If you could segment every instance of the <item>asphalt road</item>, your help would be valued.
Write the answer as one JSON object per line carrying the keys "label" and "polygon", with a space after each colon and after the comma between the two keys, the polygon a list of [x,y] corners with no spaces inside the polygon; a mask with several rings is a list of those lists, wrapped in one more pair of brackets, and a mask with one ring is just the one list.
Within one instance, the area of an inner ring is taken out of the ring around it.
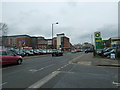
{"label": "asphalt road", "polygon": [[88,64],[87,65],[81,64],[70,64],[69,61],[77,59],[83,54],[81,53],[77,53],[73,54],[69,53],[63,56],[57,57],[53,57],[49,55],[47,56],[32,58],[25,59],[23,64],[21,65],[15,65],[3,68],[3,80],[2,84],[3,88],[43,88],[117,88],[117,86],[116,82],[118,79],[118,68],[104,67],[93,66]]}
{"label": "asphalt road", "polygon": [[48,75],[55,71],[59,70],[60,68],[66,66],[64,65],[68,65],[68,62],[74,58],[80,55],[81,55],[81,53],[73,54],[69,53],[62,56],[58,57],[53,57],[50,55],[47,56],[47,55],[43,57],[39,56],[41,57],[31,58],[33,57],[24,60],[23,64],[19,65],[14,65],[6,67],[5,66],[2,70],[2,88],[27,88],[43,78]]}

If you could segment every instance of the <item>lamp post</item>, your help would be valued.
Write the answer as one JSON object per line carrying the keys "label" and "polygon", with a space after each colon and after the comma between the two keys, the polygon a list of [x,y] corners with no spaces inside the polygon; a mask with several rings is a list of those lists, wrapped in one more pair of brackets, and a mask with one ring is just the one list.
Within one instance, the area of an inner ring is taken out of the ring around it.
{"label": "lamp post", "polygon": [[52,50],[54,48],[53,37],[53,28],[54,24],[58,24],[58,22],[54,23],[52,23]]}

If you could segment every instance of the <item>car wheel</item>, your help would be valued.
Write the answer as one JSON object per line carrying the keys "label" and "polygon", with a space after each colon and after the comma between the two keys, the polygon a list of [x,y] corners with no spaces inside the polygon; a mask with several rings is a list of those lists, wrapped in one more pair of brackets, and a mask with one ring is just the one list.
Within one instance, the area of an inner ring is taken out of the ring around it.
{"label": "car wheel", "polygon": [[22,64],[22,60],[20,59],[18,60],[17,61],[18,66],[19,65]]}

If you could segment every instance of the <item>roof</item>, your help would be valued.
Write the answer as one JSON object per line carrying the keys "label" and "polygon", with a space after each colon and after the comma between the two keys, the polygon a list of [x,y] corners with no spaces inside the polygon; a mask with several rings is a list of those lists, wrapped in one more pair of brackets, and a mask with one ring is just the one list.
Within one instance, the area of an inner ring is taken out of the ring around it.
{"label": "roof", "polygon": [[57,36],[62,35],[66,35],[63,33],[59,34],[57,34]]}
{"label": "roof", "polygon": [[20,36],[31,37],[28,35],[12,35],[10,36],[6,36],[9,37],[22,37]]}
{"label": "roof", "polygon": [[120,39],[120,37],[112,37],[109,39]]}

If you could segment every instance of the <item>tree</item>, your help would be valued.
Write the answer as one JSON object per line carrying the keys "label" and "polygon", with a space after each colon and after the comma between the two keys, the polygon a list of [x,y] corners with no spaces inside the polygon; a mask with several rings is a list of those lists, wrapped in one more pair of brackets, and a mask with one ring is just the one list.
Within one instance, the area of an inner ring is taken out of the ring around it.
{"label": "tree", "polygon": [[7,24],[3,23],[0,23],[0,37],[2,37],[2,41],[0,42],[2,42],[2,46],[6,46],[7,33],[7,28],[8,30]]}
{"label": "tree", "polygon": [[0,35],[3,36],[7,36],[7,28],[8,30],[7,24],[3,23],[0,23]]}

